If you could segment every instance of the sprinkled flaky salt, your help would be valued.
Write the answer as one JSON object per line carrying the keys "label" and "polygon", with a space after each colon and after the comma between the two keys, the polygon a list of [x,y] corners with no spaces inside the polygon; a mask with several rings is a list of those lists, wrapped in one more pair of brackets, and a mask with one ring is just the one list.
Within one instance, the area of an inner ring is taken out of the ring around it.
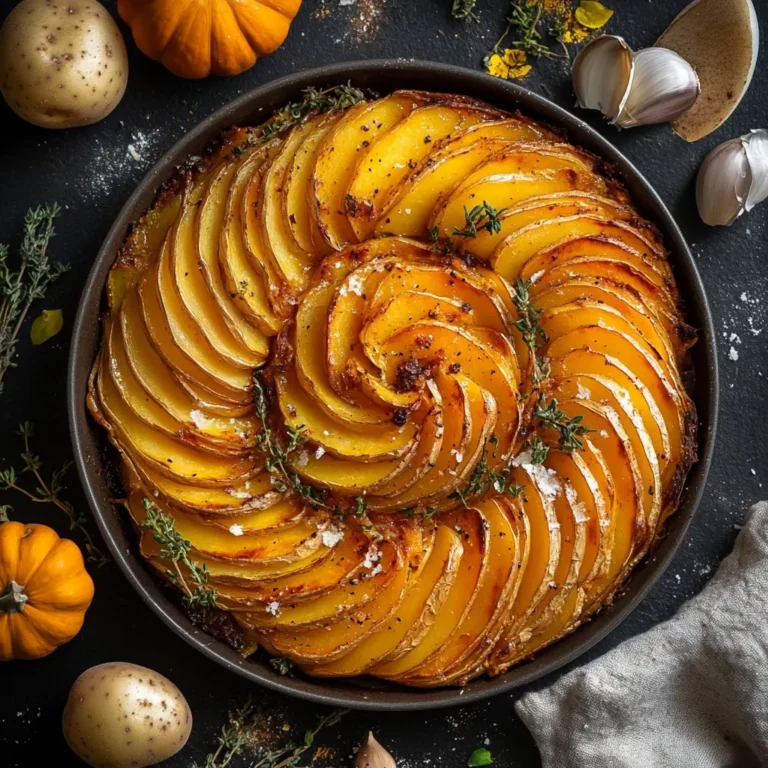
{"label": "sprinkled flaky salt", "polygon": [[532,454],[531,449],[527,449],[512,459],[512,465],[516,467],[521,467],[532,476],[539,491],[549,500],[554,500],[558,495],[561,489],[561,485],[557,477],[555,470],[547,468],[539,464],[531,464]]}
{"label": "sprinkled flaky salt", "polygon": [[381,564],[378,564],[371,572],[369,576],[374,577],[383,571],[383,568]]}
{"label": "sprinkled flaky salt", "polygon": [[321,536],[323,545],[329,548],[335,547],[344,537],[344,531],[334,527],[330,527],[325,530],[323,530]]}
{"label": "sprinkled flaky salt", "polygon": [[372,548],[368,550],[368,551],[363,562],[363,566],[368,569],[372,569],[377,561],[380,559],[380,552],[376,548]]}
{"label": "sprinkled flaky salt", "polygon": [[566,498],[572,509],[574,516],[575,523],[581,523],[586,522],[590,519],[586,509],[586,505],[580,500],[576,491],[569,483],[564,483]]}
{"label": "sprinkled flaky salt", "polygon": [[731,346],[729,352],[729,359],[733,361],[738,361],[739,357],[739,353],[738,352],[734,346]]}
{"label": "sprinkled flaky salt", "polygon": [[318,446],[315,452],[315,459],[320,459],[326,452],[324,447],[320,446]]}
{"label": "sprinkled flaky salt", "polygon": [[599,433],[601,437],[606,438],[610,435],[608,433],[605,429],[601,429]]}
{"label": "sprinkled flaky salt", "polygon": [[210,424],[211,420],[207,418],[201,410],[196,409],[190,411],[189,416],[190,418],[197,428],[202,429]]}
{"label": "sprinkled flaky salt", "polygon": [[266,606],[266,611],[272,615],[277,616],[280,611],[280,606],[279,602],[273,601]]}
{"label": "sprinkled flaky salt", "polygon": [[304,467],[308,464],[309,460],[309,456],[308,451],[304,450],[299,453],[295,462],[296,466],[300,467]]}
{"label": "sprinkled flaky salt", "polygon": [[463,453],[455,449],[451,449],[451,453],[455,458],[457,464],[461,463],[463,459]]}
{"label": "sprinkled flaky salt", "polygon": [[242,526],[238,524],[234,524],[229,527],[230,533],[235,536],[242,536],[244,532]]}

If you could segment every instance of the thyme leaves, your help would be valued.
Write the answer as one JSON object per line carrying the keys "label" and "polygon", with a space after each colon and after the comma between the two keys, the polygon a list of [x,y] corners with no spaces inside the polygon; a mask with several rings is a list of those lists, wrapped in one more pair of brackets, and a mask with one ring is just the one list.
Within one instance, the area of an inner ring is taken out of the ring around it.
{"label": "thyme leaves", "polygon": [[[21,437],[23,444],[23,450],[20,455],[22,467],[19,471],[10,465],[0,471],[0,490],[15,491],[35,503],[51,504],[63,512],[69,520],[70,530],[78,530],[85,540],[85,548],[88,560],[99,567],[109,561],[109,557],[96,546],[91,535],[86,526],[86,519],[84,515],[78,514],[71,503],[62,498],[62,493],[65,488],[65,479],[74,462],[68,461],[52,472],[49,481],[44,477],[42,471],[43,463],[40,457],[31,450],[31,440],[34,435],[34,425],[30,422],[24,422],[17,428],[17,435]],[[0,505],[0,522],[7,522],[9,513],[13,508],[9,505]],[[33,492],[22,484],[22,478],[26,473],[34,478],[35,488]]]}
{"label": "thyme leaves", "polygon": [[[174,519],[161,510],[150,500],[146,498],[142,502],[146,516],[140,527],[151,532],[155,540],[161,547],[160,555],[172,565],[173,570],[167,572],[168,578],[184,592],[184,601],[187,606],[215,607],[218,595],[216,590],[209,586],[209,573],[205,564],[200,564],[189,558],[192,547],[190,542],[184,539],[176,529]],[[186,569],[187,575],[182,571],[182,566]]]}
{"label": "thyme leaves", "polygon": [[501,220],[501,216],[508,209],[496,209],[483,200],[483,203],[475,206],[470,209],[464,206],[465,222],[465,228],[454,228],[453,235],[471,238],[475,238],[480,231],[484,230],[492,234],[498,234],[501,230],[502,225]]}
{"label": "thyme leaves", "polygon": [[68,265],[52,262],[48,253],[49,244],[55,233],[53,224],[62,209],[55,203],[28,210],[24,219],[23,236],[17,263],[12,264],[8,246],[0,244],[0,394],[2,394],[3,379],[9,369],[16,366],[14,360],[19,332],[31,306],[35,301],[45,297],[48,287],[69,269]]}

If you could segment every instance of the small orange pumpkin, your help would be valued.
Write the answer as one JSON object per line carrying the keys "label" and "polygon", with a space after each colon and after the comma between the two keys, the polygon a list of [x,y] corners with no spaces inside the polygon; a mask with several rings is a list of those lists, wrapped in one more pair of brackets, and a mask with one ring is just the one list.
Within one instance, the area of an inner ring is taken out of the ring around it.
{"label": "small orange pumpkin", "polygon": [[37,524],[24,525],[18,522],[0,523],[0,661],[16,659],[33,659],[45,656],[73,638],[81,630],[86,610],[90,606],[94,593],[93,581],[85,569],[83,558],[79,548],[70,540],[62,539],[49,527]]}
{"label": "small orange pumpkin", "polygon": [[213,75],[235,75],[253,66],[259,57],[273,52],[282,44],[301,5],[301,0],[118,0],[118,12],[131,28],[136,45],[147,56],[160,62],[176,75],[193,80]]}

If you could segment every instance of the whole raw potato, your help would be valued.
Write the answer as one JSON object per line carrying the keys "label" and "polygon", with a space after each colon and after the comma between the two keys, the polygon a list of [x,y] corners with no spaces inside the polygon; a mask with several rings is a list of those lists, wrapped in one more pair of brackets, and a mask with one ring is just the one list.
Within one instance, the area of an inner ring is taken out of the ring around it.
{"label": "whole raw potato", "polygon": [[79,676],[72,687],[63,713],[63,734],[70,748],[89,765],[99,768],[144,768],[169,758],[186,744],[192,728],[191,711],[181,691],[167,678],[145,667],[123,662],[115,662],[94,666]]}
{"label": "whole raw potato", "polygon": [[128,62],[124,41],[115,21],[106,9],[95,0],[23,0],[7,17],[0,31],[0,92],[14,111],[29,123],[50,128],[63,128],[86,125],[99,121],[111,112],[121,100],[127,84]]}

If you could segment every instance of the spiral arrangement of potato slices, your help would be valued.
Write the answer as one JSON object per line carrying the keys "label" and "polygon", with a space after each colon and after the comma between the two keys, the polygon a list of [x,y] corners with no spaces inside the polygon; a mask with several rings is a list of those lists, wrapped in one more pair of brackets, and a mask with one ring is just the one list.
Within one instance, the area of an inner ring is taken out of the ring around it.
{"label": "spiral arrangement of potato slices", "polygon": [[[539,123],[463,97],[417,92],[398,92],[342,110],[310,115],[293,128],[258,139],[254,129],[232,129],[215,152],[168,187],[130,233],[109,278],[103,343],[90,380],[89,406],[119,452],[128,509],[140,533],[142,555],[178,585],[191,563],[250,640],[318,677],[371,675],[413,686],[459,685],[483,673],[498,674],[570,632],[609,600],[655,540],[665,517],[674,511],[695,452],[695,411],[681,379],[695,335],[682,318],[675,281],[660,237],[597,160]],[[159,511],[185,544],[188,560],[174,558],[147,522],[148,510]]]}

